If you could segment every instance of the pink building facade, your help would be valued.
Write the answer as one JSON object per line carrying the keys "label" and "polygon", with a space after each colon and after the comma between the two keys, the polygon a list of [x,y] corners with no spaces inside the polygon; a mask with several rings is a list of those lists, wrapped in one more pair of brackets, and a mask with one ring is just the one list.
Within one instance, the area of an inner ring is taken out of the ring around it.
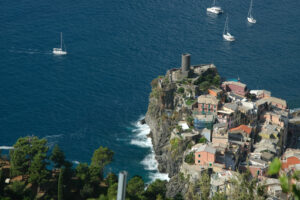
{"label": "pink building facade", "polygon": [[202,145],[201,147],[196,150],[195,155],[195,164],[204,167],[212,167],[213,163],[214,165],[215,159],[216,149],[207,145]]}
{"label": "pink building facade", "polygon": [[215,96],[209,95],[202,95],[198,97],[198,110],[200,114],[213,114],[217,113],[218,109],[218,106],[219,102]]}

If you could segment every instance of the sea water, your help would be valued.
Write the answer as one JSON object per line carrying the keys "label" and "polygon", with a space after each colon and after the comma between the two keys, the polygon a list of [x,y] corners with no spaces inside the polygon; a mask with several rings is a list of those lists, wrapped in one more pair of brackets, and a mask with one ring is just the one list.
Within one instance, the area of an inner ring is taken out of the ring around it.
{"label": "sea water", "polygon": [[[138,120],[146,114],[151,80],[165,73],[168,68],[180,67],[180,55],[185,52],[192,53],[192,64],[214,63],[223,77],[237,79],[238,77],[251,88],[272,90],[272,95],[286,99],[291,107],[300,107],[299,65],[300,61],[300,0],[275,0],[253,1],[253,16],[257,20],[257,24],[249,24],[246,19],[250,2],[246,0],[220,0],[216,3],[224,9],[224,14],[218,16],[206,14],[206,10],[213,2],[208,0],[107,0],[41,0],[37,1],[27,0],[17,1],[1,0],[0,7],[0,146],[8,147],[13,145],[19,137],[31,135],[47,138],[50,146],[57,144],[64,150],[68,159],[76,163],[89,162],[94,150],[101,146],[107,146],[115,152],[114,161],[106,170],[116,172],[126,169],[131,176],[137,174],[149,181],[156,177],[166,178],[166,174],[157,174],[157,162],[155,161],[150,139],[146,137],[149,131],[149,126],[139,124]],[[230,32],[237,40],[231,43],[224,41],[222,37],[225,19],[228,14]],[[62,32],[68,55],[64,56],[53,56],[52,49],[60,46],[60,32]]]}

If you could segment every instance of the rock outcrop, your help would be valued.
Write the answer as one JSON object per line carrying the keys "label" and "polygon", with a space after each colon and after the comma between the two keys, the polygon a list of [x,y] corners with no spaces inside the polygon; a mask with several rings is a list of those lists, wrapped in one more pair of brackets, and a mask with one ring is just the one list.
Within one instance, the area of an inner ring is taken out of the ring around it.
{"label": "rock outcrop", "polygon": [[[161,76],[153,80],[151,84],[152,88],[152,91],[149,98],[148,110],[145,119],[151,130],[150,135],[152,139],[153,146],[159,166],[159,171],[161,172],[168,173],[171,179],[167,187],[168,188],[167,195],[171,197],[175,196],[179,192],[183,193],[187,187],[183,182],[178,181],[178,176],[181,165],[183,161],[183,153],[191,141],[188,139],[183,139],[180,135],[172,134],[176,137],[171,137],[172,133],[178,131],[178,122],[182,120],[187,121],[191,119],[193,104],[197,103],[195,96],[200,95],[205,90],[207,90],[207,85],[211,85],[215,77],[218,76],[216,68],[214,65],[203,65],[199,66],[192,66],[189,73],[189,77],[184,78],[180,80],[173,78],[179,75],[173,75],[180,73],[180,69],[174,69],[167,71],[166,76]],[[205,79],[206,76],[210,76],[211,80]],[[207,84],[202,84],[203,82],[207,82]]]}

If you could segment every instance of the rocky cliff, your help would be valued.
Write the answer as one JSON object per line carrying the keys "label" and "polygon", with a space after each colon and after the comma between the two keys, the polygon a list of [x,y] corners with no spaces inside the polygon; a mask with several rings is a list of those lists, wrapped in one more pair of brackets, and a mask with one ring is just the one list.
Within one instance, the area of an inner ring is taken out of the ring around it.
{"label": "rocky cliff", "polygon": [[185,181],[179,181],[179,170],[183,160],[183,153],[192,143],[191,139],[183,139],[178,133],[182,131],[178,123],[180,121],[186,121],[191,127],[193,122],[192,113],[193,107],[196,102],[195,96],[197,96],[206,91],[208,87],[219,84],[220,78],[214,65],[200,65],[191,67],[188,76],[185,77],[181,76],[181,69],[174,69],[167,71],[166,76],[161,76],[153,80],[151,84],[152,88],[152,91],[149,98],[148,110],[145,119],[151,130],[150,134],[158,163],[160,172],[168,173],[171,179],[168,185],[167,196],[173,196],[180,192],[184,193],[187,188]]}

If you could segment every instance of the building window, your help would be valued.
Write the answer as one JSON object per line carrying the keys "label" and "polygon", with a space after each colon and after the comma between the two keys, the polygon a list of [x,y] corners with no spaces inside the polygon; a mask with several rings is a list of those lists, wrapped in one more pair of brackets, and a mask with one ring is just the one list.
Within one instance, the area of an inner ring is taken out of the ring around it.
{"label": "building window", "polygon": [[198,154],[199,159],[200,158],[200,154]]}
{"label": "building window", "polygon": [[200,160],[198,160],[198,163],[200,163]]}

